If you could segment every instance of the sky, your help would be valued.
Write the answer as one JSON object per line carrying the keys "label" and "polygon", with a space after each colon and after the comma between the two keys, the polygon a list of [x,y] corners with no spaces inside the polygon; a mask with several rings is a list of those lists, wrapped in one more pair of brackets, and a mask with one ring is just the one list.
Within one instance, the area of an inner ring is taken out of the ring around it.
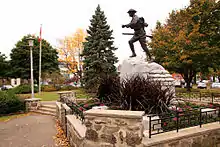
{"label": "sky", "polygon": [[[127,32],[132,33],[133,31],[127,28],[121,28],[121,25],[129,23],[131,19],[126,12],[132,8],[136,10],[139,17],[144,17],[149,26],[145,29],[147,34],[151,34],[151,32],[155,27],[157,21],[164,22],[168,17],[169,13],[173,10],[177,10],[185,7],[189,5],[189,0],[0,0],[0,52],[8,56],[15,45],[22,37],[28,34],[34,34],[39,35],[40,25],[42,23],[42,37],[48,41],[53,47],[58,47],[58,39],[61,39],[74,33],[79,28],[86,30],[90,24],[90,20],[95,11],[96,7],[100,4],[101,8],[104,12],[107,18],[107,22],[113,31],[114,42],[114,46],[118,48],[115,53],[120,62],[132,55],[127,41],[133,36],[123,36],[122,33]],[[136,52],[138,56],[143,56],[144,54],[138,42],[135,45]]]}

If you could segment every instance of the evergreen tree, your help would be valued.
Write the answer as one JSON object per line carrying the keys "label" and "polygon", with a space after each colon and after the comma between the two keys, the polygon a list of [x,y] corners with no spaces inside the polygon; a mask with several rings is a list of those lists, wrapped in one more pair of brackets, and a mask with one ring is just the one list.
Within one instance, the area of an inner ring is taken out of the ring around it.
{"label": "evergreen tree", "polygon": [[83,81],[85,84],[85,88],[88,90],[92,91],[96,91],[97,90],[100,83],[101,79],[108,75],[115,75],[116,73],[116,68],[114,65],[118,60],[113,51],[115,51],[117,48],[114,47],[113,44],[112,30],[110,30],[110,26],[107,23],[106,17],[105,16],[104,11],[101,11],[101,9],[99,5],[96,9],[95,13],[90,21],[91,23],[88,30],[87,29],[88,36],[86,37],[86,41],[84,44],[84,50],[82,55],[84,58],[84,72]]}

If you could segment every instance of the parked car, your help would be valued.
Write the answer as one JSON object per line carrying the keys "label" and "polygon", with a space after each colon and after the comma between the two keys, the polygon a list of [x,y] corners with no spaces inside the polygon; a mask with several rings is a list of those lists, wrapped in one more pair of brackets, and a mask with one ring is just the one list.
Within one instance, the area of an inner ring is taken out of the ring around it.
{"label": "parked car", "polygon": [[201,82],[205,83],[206,84],[210,81],[208,80],[202,80]]}
{"label": "parked car", "polygon": [[199,80],[197,80],[196,83],[198,86],[198,83],[202,82]]}
{"label": "parked car", "polygon": [[184,85],[184,81],[182,80],[174,80],[174,83],[175,87],[183,87]]}
{"label": "parked car", "polygon": [[203,82],[199,82],[197,86],[197,88],[204,89],[208,88],[207,87],[207,84]]}
{"label": "parked car", "polygon": [[179,80],[175,80],[174,83],[175,87],[181,87],[181,81]]}
{"label": "parked car", "polygon": [[211,88],[220,88],[220,83],[215,82],[211,84]]}
{"label": "parked car", "polygon": [[13,86],[11,85],[3,85],[1,88],[1,90],[7,90],[13,88]]}
{"label": "parked car", "polygon": [[[187,83],[185,83],[184,86],[184,88],[187,88]],[[190,87],[191,89],[193,84],[191,83],[190,83]]]}
{"label": "parked car", "polygon": [[41,82],[41,85],[49,85],[49,83],[47,82]]}

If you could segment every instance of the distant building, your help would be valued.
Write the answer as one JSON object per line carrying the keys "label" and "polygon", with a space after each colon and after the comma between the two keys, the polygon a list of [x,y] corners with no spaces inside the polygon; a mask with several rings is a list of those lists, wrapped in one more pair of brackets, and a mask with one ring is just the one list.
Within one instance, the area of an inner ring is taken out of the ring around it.
{"label": "distant building", "polygon": [[11,85],[14,87],[19,86],[21,83],[21,79],[19,78],[15,78],[17,79],[12,78],[11,81]]}
{"label": "distant building", "polygon": [[59,62],[58,66],[60,70],[60,73],[67,79],[69,79],[73,77],[74,75],[74,74],[69,72],[68,68],[67,68],[65,63],[60,61]]}

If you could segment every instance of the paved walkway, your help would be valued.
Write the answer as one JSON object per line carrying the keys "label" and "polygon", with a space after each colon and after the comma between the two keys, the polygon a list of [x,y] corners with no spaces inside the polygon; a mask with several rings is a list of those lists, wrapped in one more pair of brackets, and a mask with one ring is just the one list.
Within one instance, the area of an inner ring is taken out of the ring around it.
{"label": "paved walkway", "polygon": [[32,114],[28,116],[23,116],[19,118],[13,119],[7,122],[0,122],[0,147],[55,147],[55,143],[53,138],[56,134],[55,122],[55,118],[51,116],[36,114],[32,113],[34,114]]}

